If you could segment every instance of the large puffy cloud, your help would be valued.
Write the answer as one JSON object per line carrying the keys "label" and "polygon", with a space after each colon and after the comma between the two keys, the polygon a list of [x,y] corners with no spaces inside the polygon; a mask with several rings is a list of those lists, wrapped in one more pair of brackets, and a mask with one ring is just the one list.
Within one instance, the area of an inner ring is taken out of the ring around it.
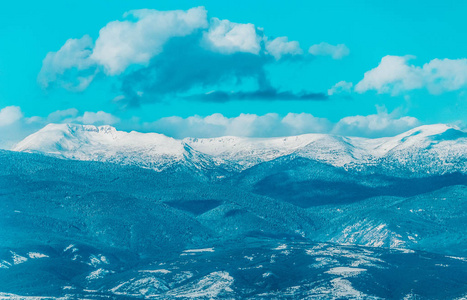
{"label": "large puffy cloud", "polygon": [[416,118],[408,116],[401,116],[398,110],[393,111],[392,113],[388,113],[385,107],[379,107],[377,114],[362,116],[351,116],[341,119],[333,128],[332,132],[336,134],[348,136],[356,136],[373,137],[390,136],[398,134],[420,125],[420,122]]}
{"label": "large puffy cloud", "polygon": [[432,94],[439,94],[448,91],[453,91],[467,88],[467,59],[434,59],[420,67],[410,64],[409,61],[415,57],[411,56],[388,56],[383,57],[379,65],[375,68],[366,72],[363,79],[355,86],[355,91],[361,93],[371,90],[375,90],[379,93],[388,93],[396,95],[406,91],[425,88]]}
{"label": "large puffy cloud", "polygon": [[126,18],[136,19],[136,22],[128,20],[110,22],[105,27],[100,30],[98,39],[96,41],[91,58],[104,67],[105,72],[110,75],[114,75],[122,73],[127,67],[133,64],[147,64],[151,58],[163,51],[163,46],[170,38],[189,35],[199,28],[203,28],[207,26],[206,11],[202,6],[184,11],[179,10],[171,11],[159,11],[146,9],[129,11],[125,15]]}
{"label": "large puffy cloud", "polygon": [[108,75],[117,75],[125,71],[130,65],[137,64],[145,65],[153,57],[161,52],[165,43],[171,38],[189,35],[198,29],[207,27],[206,11],[202,6],[184,11],[179,10],[163,12],[145,9],[129,11],[124,16],[127,20],[110,22],[100,30],[99,36],[94,44],[90,36],[86,35],[79,39],[70,39],[56,52],[49,52],[43,61],[42,67],[37,79],[44,88],[48,88],[51,84],[56,83],[65,88],[72,91],[84,91],[93,80],[97,72],[102,69]]}
{"label": "large puffy cloud", "polygon": [[323,43],[312,45],[309,49],[309,53],[316,56],[330,56],[334,59],[341,59],[346,56],[349,55],[350,52],[348,48],[345,44],[342,44],[332,45],[325,42],[321,42]]}
{"label": "large puffy cloud", "polygon": [[[213,18],[208,20],[206,11],[202,6],[184,11],[159,11],[147,9],[130,11],[125,14],[123,20],[112,21],[101,29],[94,44],[88,35],[80,39],[70,39],[59,51],[49,53],[44,61],[39,80],[44,87],[51,87],[56,83],[70,90],[83,91],[100,72],[100,79],[109,76],[120,86],[121,94],[114,99],[124,107],[141,105],[141,103],[180,98],[202,101],[225,101],[251,98],[262,100],[321,100],[326,98],[326,94],[306,91],[299,93],[283,90],[279,90],[272,85],[268,77],[267,66],[292,57],[297,61],[306,57],[297,41],[289,41],[287,37],[268,39],[261,29],[250,23],[244,24]],[[335,57],[343,54],[338,45]],[[207,94],[210,90],[215,93]]]}

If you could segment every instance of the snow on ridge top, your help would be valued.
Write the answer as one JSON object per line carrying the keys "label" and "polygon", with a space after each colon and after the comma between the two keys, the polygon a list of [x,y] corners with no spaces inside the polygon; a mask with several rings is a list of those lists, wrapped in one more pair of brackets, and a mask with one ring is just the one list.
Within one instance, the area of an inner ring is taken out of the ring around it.
{"label": "snow on ridge top", "polygon": [[450,125],[444,124],[423,125],[393,137],[374,139],[354,137],[347,137],[338,135],[314,133],[292,136],[260,138],[228,136],[209,138],[186,138],[182,140],[178,140],[159,133],[143,133],[135,131],[128,132],[115,130],[117,129],[109,125],[96,126],[92,125],[68,124],[60,124],[50,123],[43,128],[29,136],[18,144],[14,150],[19,151],[25,151],[18,146],[26,144],[24,142],[34,137],[43,136],[40,140],[74,136],[81,139],[88,133],[92,134],[97,133],[103,136],[109,135],[116,139],[120,139],[127,143],[131,144],[134,142],[154,143],[158,142],[169,143],[174,142],[187,144],[197,150],[205,151],[210,155],[212,151],[218,153],[223,151],[242,150],[253,148],[258,149],[264,149],[273,148],[277,150],[282,148],[291,149],[295,149],[303,147],[311,143],[316,142],[341,141],[357,147],[365,143],[374,145],[378,145],[390,141],[400,141],[412,137],[426,137],[441,134],[451,129],[462,132],[458,127]]}
{"label": "snow on ridge top", "polygon": [[254,150],[259,151],[271,150],[272,149],[279,151],[284,150],[291,150],[303,147],[312,142],[327,136],[323,134],[304,134],[304,135],[280,137],[264,138],[237,137],[233,136],[228,136],[212,138],[187,138],[183,140],[195,149],[208,154],[220,154],[226,152],[231,153]]}
{"label": "snow on ridge top", "polygon": [[181,157],[185,151],[182,142],[162,134],[154,133],[146,133],[117,131],[114,127],[107,125],[102,126],[69,124],[49,124],[37,132],[27,137],[13,148],[12,151],[40,152],[51,155],[57,155],[65,158],[83,160],[102,160],[106,161],[113,160],[116,156],[118,161],[126,159],[129,159],[128,154],[132,156],[140,155],[146,159],[150,156],[172,156]]}
{"label": "snow on ridge top", "polygon": [[436,139],[437,137],[442,138],[448,131],[454,131],[457,133],[457,137],[451,140],[454,142],[458,138],[467,137],[467,132],[465,132],[456,126],[444,124],[434,124],[432,125],[423,125],[415,128],[393,137],[374,139],[373,142],[374,146],[372,150],[374,155],[381,156],[386,154],[391,151],[411,148],[415,147],[422,148],[426,148],[431,144],[437,143]]}
{"label": "snow on ridge top", "polygon": [[401,134],[397,135],[397,137],[402,136],[413,136],[411,135],[430,136],[440,134],[445,132],[450,129],[454,129],[460,131],[461,131],[457,126],[445,124],[434,124],[430,125],[423,125],[416,127]]}
{"label": "snow on ridge top", "polygon": [[61,124],[57,123],[50,123],[38,131],[39,132],[61,131],[63,132],[86,131],[101,132],[105,133],[114,132],[118,131],[113,127],[109,125],[96,126],[94,125],[84,125],[69,123],[65,123]]}
{"label": "snow on ridge top", "polygon": [[27,137],[23,141],[19,142],[13,150],[16,151],[23,151],[36,146],[43,146],[47,141],[52,142],[63,142],[63,140],[75,140],[75,142],[88,143],[104,143],[104,141],[115,140],[124,140],[123,142],[130,144],[143,142],[150,143],[164,142],[168,143],[178,141],[170,137],[157,133],[142,133],[134,131],[130,132],[121,131],[117,131],[116,128],[109,125],[96,126],[92,125],[66,124],[56,124],[52,123],[47,125],[43,128]]}
{"label": "snow on ridge top", "polygon": [[61,148],[66,140],[78,139],[82,139],[85,132],[102,133],[109,133],[113,134],[117,132],[116,128],[106,125],[97,127],[93,125],[65,124],[60,124],[50,123],[43,128],[27,137],[16,145],[12,150],[15,151],[26,151],[53,152],[54,148]]}
{"label": "snow on ridge top", "polygon": [[[246,169],[259,163],[290,155],[316,160],[338,167],[351,167],[378,164],[382,159],[386,159],[395,166],[399,163],[406,165],[414,163],[414,168],[429,168],[434,172],[445,170],[451,165],[460,170],[467,170],[467,164],[457,164],[456,160],[467,158],[467,133],[454,126],[440,124],[420,126],[393,137],[373,139],[325,134],[308,134],[293,136],[266,138],[256,138],[228,136],[213,138],[194,138],[176,139],[157,133],[147,133],[119,131],[108,125],[103,126],[68,124],[50,124],[23,140],[12,150],[16,151],[37,152],[69,159],[103,161],[140,166],[157,170],[161,170],[168,166],[181,162],[195,168],[213,168],[219,166],[229,169]],[[425,158],[434,162],[429,166],[425,163],[417,164]]]}

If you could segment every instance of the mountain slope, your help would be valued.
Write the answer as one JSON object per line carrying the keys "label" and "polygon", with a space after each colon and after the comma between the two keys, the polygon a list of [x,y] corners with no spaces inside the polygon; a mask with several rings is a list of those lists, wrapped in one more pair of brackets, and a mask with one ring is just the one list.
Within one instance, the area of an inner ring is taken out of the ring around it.
{"label": "mountain slope", "polygon": [[264,162],[222,180],[208,181],[189,168],[153,170],[104,162],[66,160],[39,154],[0,151],[0,282],[0,298],[27,299],[34,296],[96,299],[105,298],[119,299],[226,298],[301,298],[306,297],[346,299],[459,298],[467,295],[465,276],[467,256],[466,212],[467,186],[466,175],[457,173],[410,179],[354,172],[293,154]]}

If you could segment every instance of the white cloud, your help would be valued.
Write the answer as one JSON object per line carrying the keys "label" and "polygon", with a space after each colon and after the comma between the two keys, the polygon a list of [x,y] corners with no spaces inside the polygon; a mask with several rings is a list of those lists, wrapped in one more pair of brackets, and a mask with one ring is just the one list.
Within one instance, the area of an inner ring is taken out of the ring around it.
{"label": "white cloud", "polygon": [[45,118],[34,116],[26,118],[18,106],[8,106],[0,110],[0,148],[8,148],[28,135],[50,123],[70,123],[104,125],[112,125],[129,130],[140,130],[160,133],[177,138],[194,137],[209,137],[232,136],[255,137],[272,137],[297,135],[309,133],[328,133],[351,136],[376,137],[396,135],[421,124],[416,118],[408,116],[402,116],[399,110],[388,113],[385,107],[377,107],[377,114],[362,116],[352,116],[346,117],[335,123],[325,118],[316,117],[308,113],[289,113],[283,117],[275,113],[271,113],[263,115],[249,114],[241,114],[235,117],[227,117],[218,113],[203,117],[197,115],[185,118],[176,116],[162,118],[153,122],[142,123],[138,118],[134,118],[122,120],[111,114],[103,111],[93,112],[87,111],[81,114],[74,108],[52,112]]}
{"label": "white cloud", "polygon": [[0,109],[0,149],[8,149],[12,146],[17,142],[36,130],[38,129],[35,125],[36,122],[40,122],[43,120],[39,117],[25,118],[19,106],[8,106]]}
{"label": "white cloud", "polygon": [[49,114],[47,118],[47,122],[54,123],[62,122],[64,120],[68,120],[74,118],[78,115],[79,111],[78,110],[74,108],[69,108],[71,109],[62,110],[58,110]]}
{"label": "white cloud", "polygon": [[369,71],[365,72],[364,77],[355,87],[355,91],[361,93],[370,90],[375,90],[379,93],[398,93],[404,90],[409,90],[422,87],[421,77],[418,70],[407,65],[407,61],[413,58],[413,56],[388,56],[383,57],[379,65],[375,68]]}
{"label": "white cloud", "polygon": [[467,87],[467,59],[434,59],[422,67],[427,83],[427,87],[430,92],[434,94],[439,94],[448,91],[458,90]]}
{"label": "white cloud", "polygon": [[361,93],[371,90],[375,90],[379,93],[388,93],[396,95],[406,91],[425,88],[431,93],[435,94],[467,88],[467,59],[434,59],[420,67],[409,64],[409,60],[413,59],[413,56],[388,56],[383,57],[379,65],[375,68],[365,73],[363,78],[355,87],[355,91]]}
{"label": "white cloud", "polygon": [[[58,81],[66,88],[72,90],[83,90],[87,87],[94,77],[95,74],[92,70],[89,73],[89,69],[96,64],[90,57],[93,45],[92,40],[88,35],[86,35],[79,39],[68,39],[65,43],[57,52],[49,52],[46,56],[43,61],[42,67],[38,76],[38,81],[45,89],[53,82]],[[76,72],[88,70],[88,72],[85,72],[77,76],[73,75],[68,78],[64,78],[65,72],[73,69],[77,71]]]}
{"label": "white cloud", "polygon": [[78,110],[74,108],[63,110],[58,110],[49,114],[43,122],[44,124],[49,123],[75,123],[91,125],[111,125],[120,122],[119,118],[109,113],[103,111],[99,111],[95,112],[86,111],[80,115]]}
{"label": "white cloud", "polygon": [[309,133],[329,133],[341,135],[368,137],[379,137],[396,135],[421,124],[416,118],[408,116],[401,116],[398,110],[388,113],[385,107],[378,107],[377,114],[362,116],[353,116],[345,117],[335,124],[324,118],[319,118],[307,113],[290,113],[283,117],[273,113],[260,116],[255,114],[241,114],[236,117],[229,118],[219,114],[214,114],[206,117],[192,116],[187,118],[175,117],[163,118],[151,123],[144,123],[142,128],[146,131],[153,131],[177,138],[193,137],[204,138],[209,137],[232,136],[255,137],[272,137],[297,135]]}
{"label": "white cloud", "polygon": [[266,41],[266,48],[267,52],[271,55],[277,60],[286,55],[299,55],[303,54],[303,50],[300,47],[299,43],[296,41],[288,41],[288,37],[278,37],[271,41]]}
{"label": "white cloud", "polygon": [[173,37],[189,35],[197,29],[207,27],[207,13],[203,6],[184,11],[180,10],[168,11],[159,11],[147,9],[135,10],[126,13],[125,17],[137,19],[133,22],[129,20],[111,22],[101,29],[91,57],[93,59],[103,66],[106,73],[110,75],[121,74],[130,64],[146,64],[154,56],[162,52],[163,46],[168,40]]}
{"label": "white cloud", "polygon": [[[37,79],[44,88],[59,86],[72,91],[84,91],[99,73],[100,77],[121,75],[114,80],[120,84],[120,105],[127,105],[138,106],[140,101],[157,101],[169,95],[176,96],[188,90],[200,88],[218,89],[228,82],[235,83],[233,88],[241,90],[241,83],[251,79],[256,80],[261,87],[270,86],[266,66],[272,62],[272,57],[278,60],[286,56],[303,56],[303,51],[297,41],[289,41],[286,36],[268,40],[262,29],[250,23],[242,24],[216,18],[207,19],[207,12],[203,6],[186,10],[160,11],[149,9],[133,10],[125,13],[122,19],[110,22],[100,29],[99,34],[95,42],[87,35],[79,39],[70,39],[56,52],[49,52],[43,62],[43,66]],[[334,54],[335,57],[343,54],[338,45]],[[245,53],[241,58],[233,53]],[[145,96],[137,95],[140,90]],[[177,70],[175,77],[172,70]]]}
{"label": "white cloud", "polygon": [[31,117],[25,117],[18,106],[9,106],[0,110],[0,148],[9,148],[30,134],[50,123],[72,123],[102,125],[110,124],[128,130],[138,130],[156,132],[177,138],[196,137],[242,136],[247,137],[269,137],[288,136],[312,133],[328,133],[351,136],[376,137],[396,135],[421,124],[416,118],[408,116],[402,116],[399,110],[388,113],[384,107],[379,107],[377,114],[362,116],[352,116],[346,117],[335,123],[323,118],[316,117],[307,113],[290,113],[283,117],[274,113],[262,115],[250,114],[241,114],[235,117],[227,117],[218,113],[203,117],[197,115],[185,118],[175,116],[163,118],[149,123],[143,123],[137,118],[121,120],[112,114],[101,111],[95,112],[85,112],[80,114],[75,108],[53,112],[44,118],[35,116]]}
{"label": "white cloud", "polygon": [[311,46],[309,49],[309,53],[316,56],[330,56],[334,59],[340,59],[344,57],[345,56],[349,55],[350,51],[349,50],[345,44],[332,45],[325,42],[321,42],[320,44],[316,44]]}
{"label": "white cloud", "polygon": [[327,93],[330,96],[338,94],[350,94],[353,86],[353,83],[344,81],[340,81],[330,88]]}
{"label": "white cloud", "polygon": [[408,116],[400,116],[399,111],[395,109],[392,113],[388,113],[385,107],[377,107],[378,111],[377,114],[362,116],[351,116],[341,119],[334,127],[332,131],[335,134],[350,136],[378,137],[385,136],[393,136],[420,125],[420,122],[416,118]]}
{"label": "white cloud", "polygon": [[119,118],[109,113],[102,111],[93,112],[87,111],[80,115],[78,110],[74,108],[64,110],[60,110],[50,113],[46,119],[48,123],[75,123],[91,125],[112,125],[121,122]]}
{"label": "white cloud", "polygon": [[255,26],[252,24],[242,24],[231,22],[228,20],[220,20],[217,18],[212,18],[208,32],[205,32],[203,37],[204,41],[212,50],[227,54],[231,54],[237,52],[245,52],[257,54],[261,51],[261,38],[257,33]]}
{"label": "white cloud", "polygon": [[308,133],[324,133],[328,132],[332,127],[332,123],[328,120],[324,118],[319,118],[307,113],[302,113],[298,114],[294,113],[288,113],[281,121],[281,123],[287,126],[288,135],[296,135]]}
{"label": "white cloud", "polygon": [[4,127],[12,124],[20,120],[23,116],[23,114],[19,106],[8,106],[0,110],[0,127]]}
{"label": "white cloud", "polygon": [[83,116],[81,117],[77,117],[75,120],[78,122],[85,124],[111,125],[117,123],[121,120],[109,113],[107,113],[103,111],[99,111],[97,112],[84,112]]}

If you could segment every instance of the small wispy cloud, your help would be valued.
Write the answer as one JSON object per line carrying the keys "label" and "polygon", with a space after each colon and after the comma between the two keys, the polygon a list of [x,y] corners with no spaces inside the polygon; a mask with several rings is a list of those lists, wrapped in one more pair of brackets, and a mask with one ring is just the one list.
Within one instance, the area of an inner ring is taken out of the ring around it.
{"label": "small wispy cloud", "polygon": [[336,95],[349,95],[352,91],[353,83],[345,81],[340,81],[330,88],[327,93],[329,96]]}
{"label": "small wispy cloud", "polygon": [[202,94],[195,94],[185,97],[185,99],[195,99],[199,101],[205,102],[209,102],[218,103],[227,102],[233,100],[238,100],[275,101],[315,101],[324,100],[328,99],[327,95],[320,93],[310,93],[304,92],[296,93],[288,91],[279,91],[275,89],[269,88],[271,89],[258,90],[250,92],[236,92],[214,91]]}
{"label": "small wispy cloud", "polygon": [[329,56],[333,58],[334,59],[341,59],[346,56],[350,54],[350,51],[346,45],[344,44],[331,45],[331,44],[324,42],[319,43],[321,44],[315,44],[310,47],[308,52],[313,55],[318,56]]}

